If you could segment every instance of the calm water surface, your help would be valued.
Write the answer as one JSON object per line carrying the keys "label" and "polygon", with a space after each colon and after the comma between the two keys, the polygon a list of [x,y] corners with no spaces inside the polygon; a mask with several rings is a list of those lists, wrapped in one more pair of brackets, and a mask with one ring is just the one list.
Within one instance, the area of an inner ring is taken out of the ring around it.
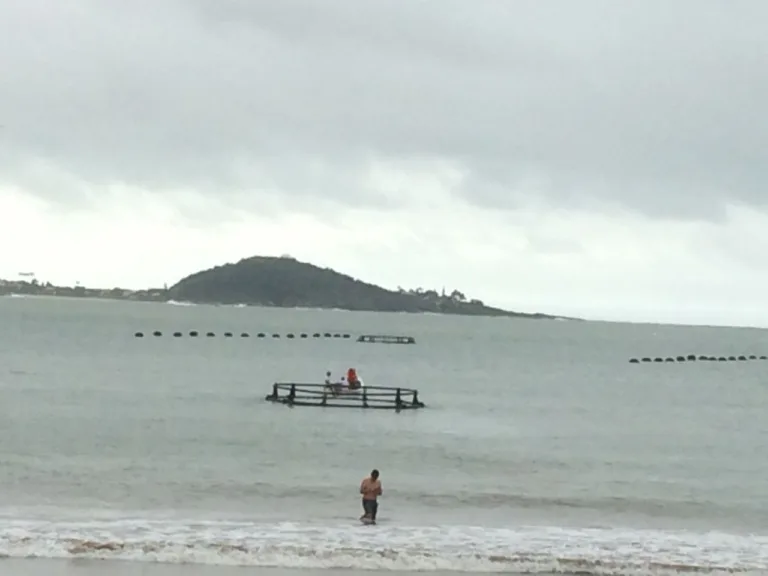
{"label": "calm water surface", "polygon": [[[10,557],[107,558],[175,563],[331,568],[662,574],[718,568],[768,572],[768,362],[632,365],[629,356],[767,353],[768,332],[759,330],[196,306],[36,298],[1,298],[0,315],[0,553]],[[368,385],[417,387],[427,410],[402,413],[283,407],[262,401],[274,381],[321,382],[327,368],[339,374],[353,364]],[[381,469],[384,488],[379,527],[359,527],[357,485],[372,466]],[[171,338],[174,332],[346,332],[352,339]],[[353,337],[361,333],[407,334],[417,338],[416,346],[357,344]],[[165,333],[164,337],[133,338],[134,331]]]}

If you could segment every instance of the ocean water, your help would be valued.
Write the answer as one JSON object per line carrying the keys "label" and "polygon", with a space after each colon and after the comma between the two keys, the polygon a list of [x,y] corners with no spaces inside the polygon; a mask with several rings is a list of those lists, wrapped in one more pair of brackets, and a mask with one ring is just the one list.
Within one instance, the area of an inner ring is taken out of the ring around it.
{"label": "ocean water", "polygon": [[[629,357],[650,356],[760,354],[768,352],[768,332],[762,330],[199,306],[40,298],[0,298],[0,557],[3,573],[51,574],[84,569],[103,574],[104,566],[92,561],[111,560],[110,574],[229,574],[233,568],[408,571],[654,575],[710,573],[768,573],[768,362],[629,364]],[[327,368],[339,374],[353,364],[368,385],[416,387],[427,409],[402,413],[279,406],[263,401],[275,381],[321,382]],[[405,334],[417,338],[416,346],[359,344],[352,339],[221,338],[222,332],[326,332]],[[384,489],[377,527],[360,526],[359,482],[374,466],[380,469]],[[175,331],[216,331],[216,338],[170,338]],[[164,337],[133,338],[135,331],[163,331]]]}

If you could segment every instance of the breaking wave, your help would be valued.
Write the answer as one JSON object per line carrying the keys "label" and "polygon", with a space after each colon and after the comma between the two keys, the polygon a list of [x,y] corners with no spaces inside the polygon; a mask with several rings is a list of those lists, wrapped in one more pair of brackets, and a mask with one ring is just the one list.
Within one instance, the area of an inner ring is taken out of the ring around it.
{"label": "breaking wave", "polygon": [[3,520],[0,529],[0,556],[15,558],[90,558],[157,562],[297,568],[349,568],[400,571],[435,571],[512,572],[524,574],[561,574],[629,576],[668,576],[684,574],[752,574],[768,572],[768,537],[707,533],[530,527],[497,529],[463,526],[427,527],[359,526],[353,522],[331,526],[289,523],[193,522],[124,519],[84,521]]}

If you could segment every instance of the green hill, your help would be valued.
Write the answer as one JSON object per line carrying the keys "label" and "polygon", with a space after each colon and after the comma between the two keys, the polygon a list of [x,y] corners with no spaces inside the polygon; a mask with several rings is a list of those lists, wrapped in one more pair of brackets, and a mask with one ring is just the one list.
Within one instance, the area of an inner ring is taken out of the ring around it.
{"label": "green hill", "polygon": [[390,290],[352,278],[328,268],[322,268],[287,257],[261,257],[257,256],[195,273],[183,279],[169,289],[168,299],[201,303],[259,305],[281,307],[296,307],[395,312],[426,312],[467,315],[530,317],[535,318],[554,318],[548,315],[516,313],[486,306],[480,300],[467,300],[458,290],[446,295],[433,290]]}

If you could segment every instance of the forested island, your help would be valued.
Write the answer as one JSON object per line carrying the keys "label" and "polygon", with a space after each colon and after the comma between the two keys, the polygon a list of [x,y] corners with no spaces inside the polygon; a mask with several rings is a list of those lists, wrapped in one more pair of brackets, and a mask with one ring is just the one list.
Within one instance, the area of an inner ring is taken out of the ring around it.
{"label": "forested island", "polygon": [[389,290],[351,277],[328,268],[323,268],[288,257],[266,257],[256,256],[191,274],[170,287],[140,290],[86,288],[82,286],[62,287],[36,281],[0,281],[0,294],[45,295],[161,302],[166,301],[182,301],[202,304],[233,305],[237,304],[291,308],[295,307],[365,311],[432,313],[483,316],[502,316],[553,319],[551,315],[514,312],[487,306],[480,300],[468,298],[459,290],[448,292],[422,288]]}

